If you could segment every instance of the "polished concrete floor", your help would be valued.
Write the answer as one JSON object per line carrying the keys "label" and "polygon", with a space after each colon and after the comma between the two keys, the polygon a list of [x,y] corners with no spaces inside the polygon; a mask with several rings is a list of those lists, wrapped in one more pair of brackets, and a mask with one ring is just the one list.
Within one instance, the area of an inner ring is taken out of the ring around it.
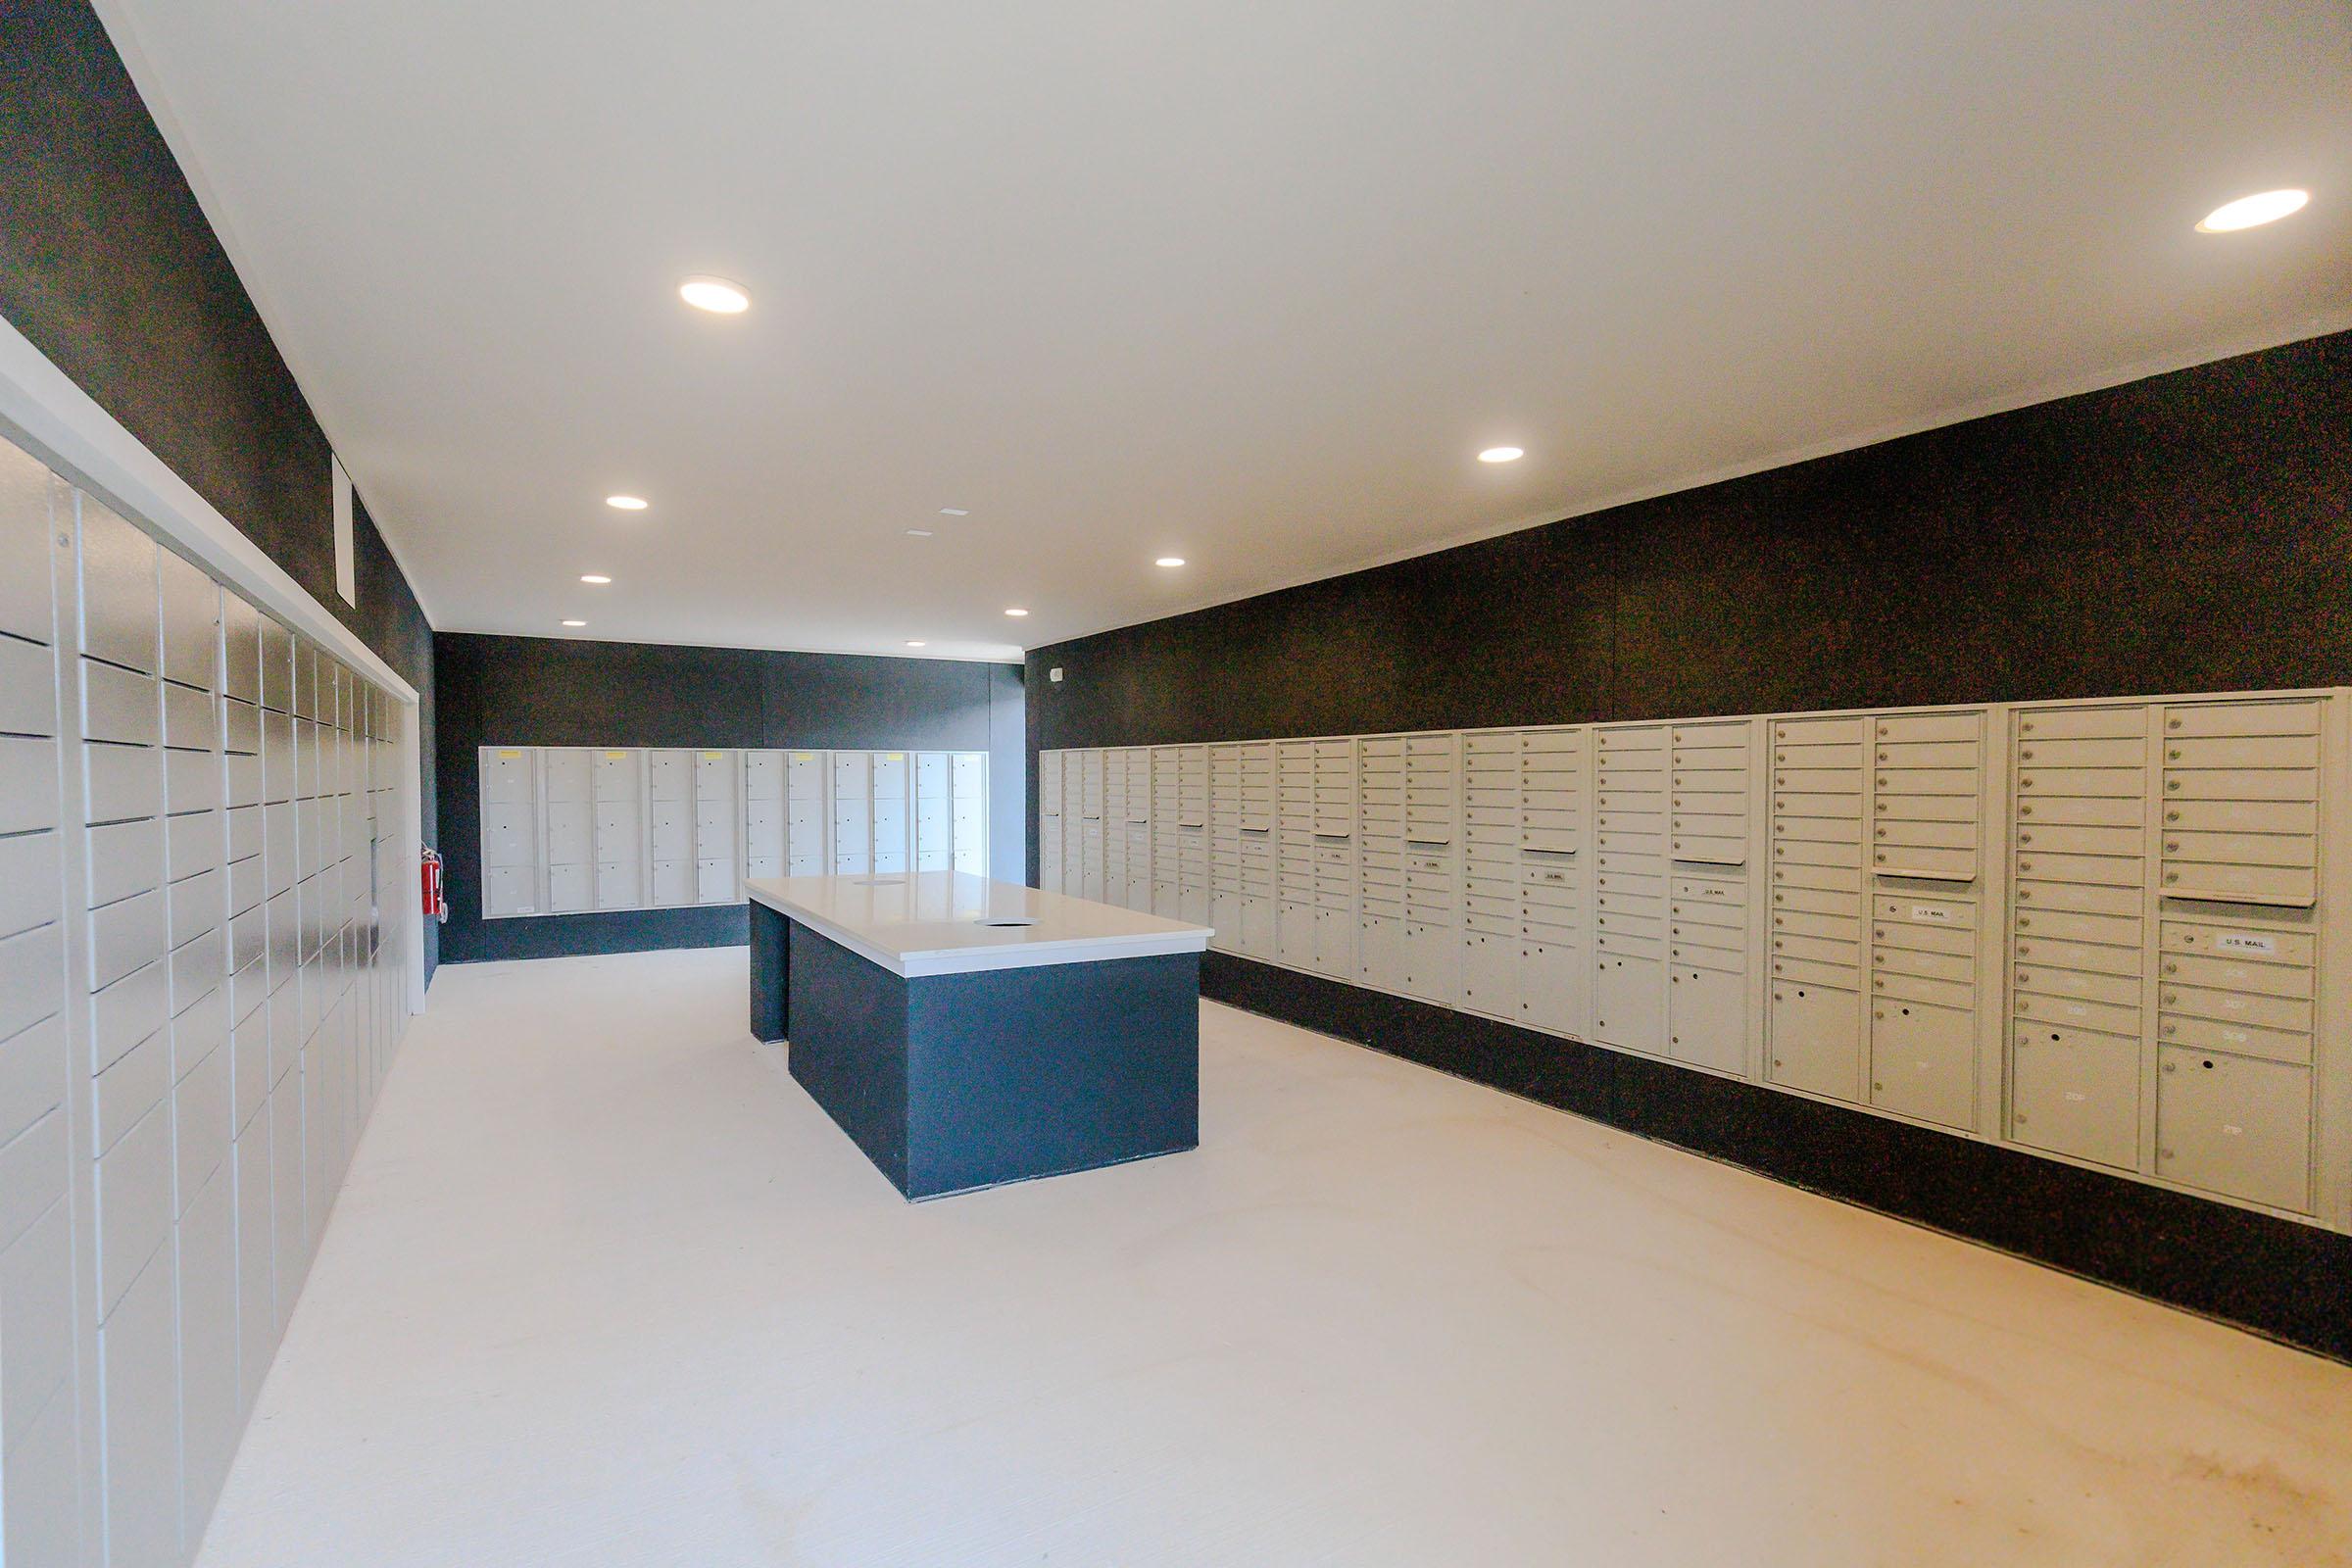
{"label": "polished concrete floor", "polygon": [[910,1207],[744,1031],[742,950],[444,968],[368,1130],[205,1545],[207,1566],[851,1565],[2298,1565],[2352,1563],[2352,1370],[1316,1036],[1214,1006],[1203,1009],[1204,1144],[1200,1152]]}

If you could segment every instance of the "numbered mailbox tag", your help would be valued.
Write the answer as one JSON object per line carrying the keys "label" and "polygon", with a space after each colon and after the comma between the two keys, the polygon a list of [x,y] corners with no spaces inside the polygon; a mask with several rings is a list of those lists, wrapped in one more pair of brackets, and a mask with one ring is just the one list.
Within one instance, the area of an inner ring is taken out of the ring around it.
{"label": "numbered mailbox tag", "polygon": [[2278,950],[2275,937],[2261,933],[2240,931],[2221,931],[2214,935],[2214,946],[2217,951],[2256,956],[2275,956]]}

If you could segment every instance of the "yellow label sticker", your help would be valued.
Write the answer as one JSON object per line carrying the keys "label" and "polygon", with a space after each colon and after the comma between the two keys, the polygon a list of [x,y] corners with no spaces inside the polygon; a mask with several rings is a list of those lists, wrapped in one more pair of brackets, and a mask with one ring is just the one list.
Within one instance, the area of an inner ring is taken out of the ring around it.
{"label": "yellow label sticker", "polygon": [[624,751],[610,751],[604,754],[608,760],[626,760],[628,754]]}
{"label": "yellow label sticker", "polygon": [[883,754],[884,760],[896,761],[904,760],[905,754],[895,752]]}
{"label": "yellow label sticker", "polygon": [[721,751],[707,751],[701,754],[704,760],[712,761],[722,760],[726,754]]}
{"label": "yellow label sticker", "polygon": [[794,761],[809,761],[814,760],[816,754],[808,752],[797,752],[791,755]]}
{"label": "yellow label sticker", "polygon": [[521,755],[520,750],[504,750],[499,753],[501,760],[510,760],[518,759]]}

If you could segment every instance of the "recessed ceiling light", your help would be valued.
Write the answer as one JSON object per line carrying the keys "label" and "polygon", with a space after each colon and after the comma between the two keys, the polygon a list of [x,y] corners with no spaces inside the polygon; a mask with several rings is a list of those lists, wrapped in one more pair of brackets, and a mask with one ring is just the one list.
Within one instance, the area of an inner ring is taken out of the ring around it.
{"label": "recessed ceiling light", "polygon": [[579,579],[583,584],[598,585],[608,585],[613,580],[608,575],[591,573],[581,575]]}
{"label": "recessed ceiling light", "polygon": [[706,275],[689,277],[682,282],[678,290],[680,298],[691,307],[712,314],[730,315],[743,313],[750,306],[748,292],[739,285],[724,279]]}
{"label": "recessed ceiling light", "polygon": [[1004,612],[1007,616],[1016,617],[1026,617],[1030,612],[1026,608],[1008,608]]}
{"label": "recessed ceiling light", "polygon": [[926,642],[919,640],[908,640],[906,645],[910,648],[921,648],[927,646]]}
{"label": "recessed ceiling light", "polygon": [[1499,446],[1483,450],[1477,455],[1480,462],[1490,464],[1500,464],[1514,462],[1524,457],[1523,449],[1512,446]]}
{"label": "recessed ceiling light", "polygon": [[583,619],[564,619],[560,623],[565,628],[582,628],[588,623]]}
{"label": "recessed ceiling light", "polygon": [[928,538],[933,537],[933,530],[918,528],[909,528],[905,531],[908,537],[918,538]]}
{"label": "recessed ceiling light", "polygon": [[2261,225],[2285,218],[2302,209],[2309,202],[2309,193],[2301,189],[2287,188],[2259,193],[2234,200],[2216,209],[2194,226],[2198,232],[2209,233],[2230,232]]}
{"label": "recessed ceiling light", "polygon": [[1168,556],[1155,559],[1154,565],[1164,568],[1183,567],[1187,563],[1185,558],[1174,556]]}
{"label": "recessed ceiling light", "polygon": [[950,516],[965,516],[970,514],[967,509],[954,508],[941,508],[940,514]]}
{"label": "recessed ceiling light", "polygon": [[615,494],[606,497],[608,507],[617,510],[634,512],[646,510],[649,504],[645,499],[636,496],[624,494]]}

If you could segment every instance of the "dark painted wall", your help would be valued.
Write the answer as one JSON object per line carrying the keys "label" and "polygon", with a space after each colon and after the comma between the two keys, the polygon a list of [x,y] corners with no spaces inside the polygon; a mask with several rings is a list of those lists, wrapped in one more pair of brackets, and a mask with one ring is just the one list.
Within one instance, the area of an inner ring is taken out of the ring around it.
{"label": "dark painted wall", "polygon": [[435,636],[438,795],[451,913],[442,933],[442,955],[453,961],[740,944],[748,939],[744,905],[481,920],[477,748],[484,746],[927,748],[989,751],[997,876],[1019,876],[1024,790],[1021,670],[1016,666],[955,662],[444,633]]}
{"label": "dark painted wall", "polygon": [[1197,612],[1041,649],[1029,655],[1031,742],[1045,748],[2158,692],[2352,682],[2352,334],[2337,334],[1958,425]]}
{"label": "dark painted wall", "polygon": [[[355,526],[358,606],[346,605],[335,592],[332,502],[326,439],[87,0],[9,0],[0,6],[0,315],[419,691],[429,746],[433,683],[431,632],[414,593],[363,507]],[[428,770],[423,813],[429,835],[434,813]],[[426,929],[427,970],[434,961],[435,932]]]}
{"label": "dark painted wall", "polygon": [[[1432,728],[2352,683],[2352,334],[2338,334],[2002,415],[1200,612],[1038,650],[1028,661],[1032,750]],[[1554,1039],[1228,956],[1209,956],[1204,993],[2352,1360],[2352,1239],[1758,1087]]]}

